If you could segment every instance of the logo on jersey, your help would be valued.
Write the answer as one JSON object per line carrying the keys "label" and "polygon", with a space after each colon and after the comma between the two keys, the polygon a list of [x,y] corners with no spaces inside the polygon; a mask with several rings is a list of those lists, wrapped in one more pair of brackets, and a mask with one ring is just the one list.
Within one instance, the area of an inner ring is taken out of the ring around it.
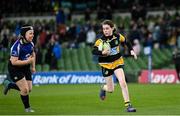
{"label": "logo on jersey", "polygon": [[118,40],[115,40],[115,45],[118,45]]}
{"label": "logo on jersey", "polygon": [[27,53],[26,58],[30,57],[30,54],[28,54]]}
{"label": "logo on jersey", "polygon": [[12,54],[14,56],[18,55],[17,54],[17,52],[16,51],[12,51],[11,55]]}
{"label": "logo on jersey", "polygon": [[17,80],[18,78],[19,77],[14,77],[14,80]]}
{"label": "logo on jersey", "polygon": [[115,55],[119,53],[117,47],[113,47],[112,49],[111,47],[111,51],[110,55]]}
{"label": "logo on jersey", "polygon": [[106,70],[105,72],[106,76],[108,74],[108,70]]}

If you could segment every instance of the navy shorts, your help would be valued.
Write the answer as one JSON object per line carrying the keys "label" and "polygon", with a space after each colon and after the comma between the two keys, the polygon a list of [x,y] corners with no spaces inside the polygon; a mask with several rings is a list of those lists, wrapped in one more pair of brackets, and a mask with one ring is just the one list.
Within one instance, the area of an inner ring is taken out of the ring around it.
{"label": "navy shorts", "polygon": [[8,64],[8,69],[10,77],[13,82],[16,82],[20,80],[25,77],[26,80],[28,80],[32,81],[32,77],[31,76],[32,74],[30,70],[30,65],[20,66],[13,66],[10,60]]}

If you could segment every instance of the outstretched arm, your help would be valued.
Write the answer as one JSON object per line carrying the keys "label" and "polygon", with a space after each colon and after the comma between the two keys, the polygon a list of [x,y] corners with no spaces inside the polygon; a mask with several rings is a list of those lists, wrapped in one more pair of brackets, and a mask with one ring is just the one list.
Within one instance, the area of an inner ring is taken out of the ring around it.
{"label": "outstretched arm", "polygon": [[36,72],[35,63],[36,59],[36,55],[34,51],[32,54],[33,61],[32,62],[32,69],[31,69],[33,73]]}
{"label": "outstretched arm", "polygon": [[132,50],[130,51],[131,55],[135,58],[133,59],[137,59],[137,55],[136,54],[134,51],[135,50]]}
{"label": "outstretched arm", "polygon": [[109,49],[103,49],[102,51],[98,50],[98,47],[94,46],[93,50],[92,51],[93,54],[99,56],[108,56],[110,53]]}
{"label": "outstretched arm", "polygon": [[11,56],[10,59],[10,60],[12,64],[12,65],[21,66],[31,64],[33,62],[33,58],[30,57],[26,60],[19,60],[18,57]]}
{"label": "outstretched arm", "polygon": [[126,45],[130,51],[130,54],[135,58],[133,59],[137,59],[137,56],[132,47],[131,43],[129,41],[125,41],[122,43],[125,47]]}

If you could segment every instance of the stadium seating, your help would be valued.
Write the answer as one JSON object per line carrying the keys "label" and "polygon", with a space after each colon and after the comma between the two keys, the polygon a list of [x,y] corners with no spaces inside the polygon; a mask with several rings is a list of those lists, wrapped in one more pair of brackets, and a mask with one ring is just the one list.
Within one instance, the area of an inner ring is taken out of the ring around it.
{"label": "stadium seating", "polygon": [[1,62],[0,65],[0,72],[4,72],[4,69],[3,71],[4,67],[4,62]]}
{"label": "stadium seating", "polygon": [[4,56],[4,52],[2,51],[0,51],[0,60],[3,60]]}
{"label": "stadium seating", "polygon": [[42,70],[42,68],[40,64],[37,64],[36,66],[36,70],[37,72],[41,72]]}
{"label": "stadium seating", "polygon": [[50,71],[50,68],[48,64],[44,64],[43,66],[42,64],[42,71],[45,72]]}

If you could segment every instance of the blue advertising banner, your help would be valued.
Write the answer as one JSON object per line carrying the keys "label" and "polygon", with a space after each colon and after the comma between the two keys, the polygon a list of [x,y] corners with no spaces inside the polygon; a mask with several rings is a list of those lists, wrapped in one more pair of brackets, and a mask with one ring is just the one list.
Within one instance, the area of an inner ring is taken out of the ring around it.
{"label": "blue advertising banner", "polygon": [[33,84],[76,84],[89,83],[87,84],[94,83],[105,83],[104,77],[102,76],[101,72],[38,72],[34,74],[33,75]]}

